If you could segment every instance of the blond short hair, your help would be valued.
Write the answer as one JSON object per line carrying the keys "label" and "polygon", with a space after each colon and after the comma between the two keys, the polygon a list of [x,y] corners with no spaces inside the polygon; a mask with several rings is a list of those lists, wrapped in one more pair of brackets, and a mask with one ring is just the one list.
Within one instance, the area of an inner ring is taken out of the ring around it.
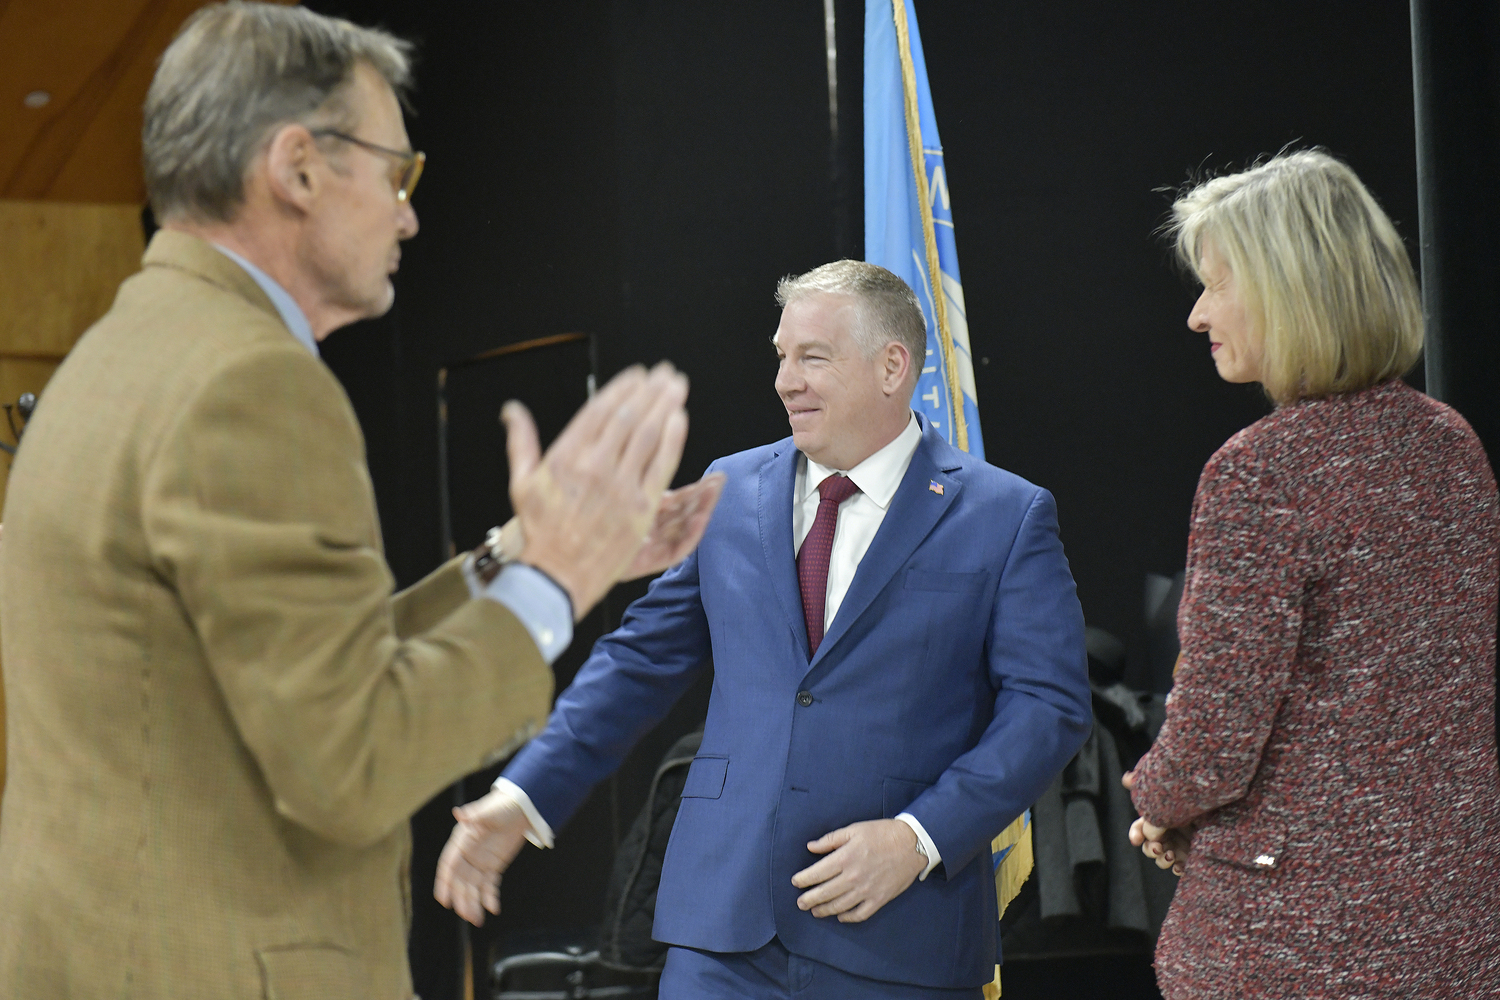
{"label": "blond short hair", "polygon": [[356,125],[347,98],[357,64],[368,64],[403,99],[411,81],[410,44],[389,34],[296,7],[234,0],[204,7],[189,18],[161,58],[144,107],[143,158],[149,200],[158,221],[183,217],[229,222],[243,201],[245,177],[250,165],[279,127],[294,123],[349,131]]}
{"label": "blond short hair", "polygon": [[926,322],[916,295],[903,279],[883,267],[863,261],[846,259],[822,265],[806,273],[782,278],[777,284],[776,301],[782,308],[813,293],[847,294],[858,302],[859,321],[854,332],[855,343],[867,358],[872,358],[891,342],[900,342],[909,352],[912,385],[925,362],[927,339]]}
{"label": "blond short hair", "polygon": [[1423,321],[1417,283],[1406,249],[1389,218],[1348,166],[1319,149],[1281,154],[1251,169],[1200,183],[1176,200],[1168,228],[1182,262],[1202,280],[1203,243],[1209,240],[1234,276],[1254,332],[1262,336],[1264,348],[1261,384],[1276,404],[1361,390],[1406,373],[1419,359],[1423,340]]}

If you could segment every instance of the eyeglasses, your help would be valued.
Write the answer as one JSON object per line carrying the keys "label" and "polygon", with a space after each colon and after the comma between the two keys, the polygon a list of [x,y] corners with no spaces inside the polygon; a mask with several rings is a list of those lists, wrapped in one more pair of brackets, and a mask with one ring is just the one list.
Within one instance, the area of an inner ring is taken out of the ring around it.
{"label": "eyeglasses", "polygon": [[426,154],[420,151],[406,152],[383,147],[333,129],[319,129],[310,133],[315,137],[327,136],[356,145],[372,152],[390,157],[396,161],[390,174],[390,180],[399,201],[408,203],[416,188],[425,166]]}

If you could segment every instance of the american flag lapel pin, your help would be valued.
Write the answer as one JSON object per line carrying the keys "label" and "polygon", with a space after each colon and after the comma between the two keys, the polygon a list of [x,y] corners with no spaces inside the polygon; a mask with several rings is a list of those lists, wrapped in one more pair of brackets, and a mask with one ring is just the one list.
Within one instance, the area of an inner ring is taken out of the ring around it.
{"label": "american flag lapel pin", "polygon": [[930,481],[928,490],[940,496],[944,495],[944,489],[943,485],[934,480]]}

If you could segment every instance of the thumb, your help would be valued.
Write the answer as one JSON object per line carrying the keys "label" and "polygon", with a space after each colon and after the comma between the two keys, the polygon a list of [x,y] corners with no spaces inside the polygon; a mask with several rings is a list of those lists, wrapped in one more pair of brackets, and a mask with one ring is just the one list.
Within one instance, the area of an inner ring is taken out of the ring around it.
{"label": "thumb", "polygon": [[814,841],[808,843],[807,847],[810,852],[817,854],[824,854],[829,853],[848,843],[852,836],[848,827],[835,830]]}
{"label": "thumb", "polygon": [[501,409],[500,418],[506,429],[506,445],[512,485],[530,475],[540,461],[540,449],[537,429],[529,410],[520,401],[510,400]]}

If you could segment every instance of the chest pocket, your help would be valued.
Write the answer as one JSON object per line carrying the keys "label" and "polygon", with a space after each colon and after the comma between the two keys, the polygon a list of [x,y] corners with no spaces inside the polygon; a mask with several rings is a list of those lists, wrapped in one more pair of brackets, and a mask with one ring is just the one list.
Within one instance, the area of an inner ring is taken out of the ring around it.
{"label": "chest pocket", "polygon": [[960,573],[925,570],[913,568],[906,570],[904,588],[909,590],[963,594],[981,592],[987,584],[990,574],[986,571]]}

